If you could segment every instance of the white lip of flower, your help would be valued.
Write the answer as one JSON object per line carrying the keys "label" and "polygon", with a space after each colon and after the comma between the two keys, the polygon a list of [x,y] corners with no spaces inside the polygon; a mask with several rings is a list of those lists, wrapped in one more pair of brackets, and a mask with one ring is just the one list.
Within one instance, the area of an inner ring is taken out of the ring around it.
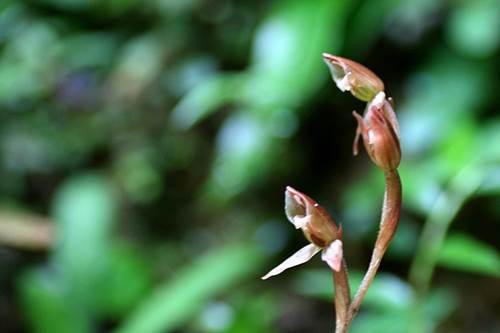
{"label": "white lip of flower", "polygon": [[334,271],[339,272],[341,268],[343,257],[343,245],[341,240],[339,239],[334,241],[322,251],[322,260],[326,262]]}
{"label": "white lip of flower", "polygon": [[337,87],[343,92],[348,91],[355,97],[363,101],[368,102],[372,101],[377,93],[384,90],[384,83],[373,72],[364,66],[351,60],[337,56],[332,55],[327,53],[323,53],[323,60],[330,69],[330,73]]}
{"label": "white lip of flower", "polygon": [[342,243],[341,239],[337,239],[324,248],[322,248],[312,243],[305,246],[261,278],[264,280],[281,273],[287,269],[304,263],[308,261],[316,254],[322,250],[322,260],[326,262],[334,271],[339,272],[342,266],[343,256]]}
{"label": "white lip of flower", "polygon": [[350,80],[352,75],[351,71],[345,71],[347,70],[340,65],[341,64],[331,62],[326,59],[324,59],[326,65],[330,68],[333,80],[337,86],[342,92],[349,91],[353,88],[352,87]]}
{"label": "white lip of flower", "polygon": [[[374,106],[378,108],[379,109],[381,109],[383,106],[385,98],[385,93],[383,92],[379,92],[374,98],[372,102],[371,101],[371,106]],[[368,132],[368,136],[369,142],[370,144],[374,144],[377,139],[378,139],[376,135],[372,129],[369,129]]]}
{"label": "white lip of flower", "polygon": [[385,93],[382,91],[378,93],[377,94],[371,103],[378,108],[382,108],[384,103],[384,101],[386,97]]}
{"label": "white lip of flower", "polygon": [[351,72],[347,72],[340,80],[338,78],[334,78],[334,80],[337,86],[342,92],[349,91],[352,89],[352,86],[350,82],[350,76],[352,75]]}
{"label": "white lip of flower", "polygon": [[293,219],[292,223],[295,227],[297,229],[301,229],[303,228],[310,222],[311,218],[310,216],[298,217],[300,216],[294,216]]}

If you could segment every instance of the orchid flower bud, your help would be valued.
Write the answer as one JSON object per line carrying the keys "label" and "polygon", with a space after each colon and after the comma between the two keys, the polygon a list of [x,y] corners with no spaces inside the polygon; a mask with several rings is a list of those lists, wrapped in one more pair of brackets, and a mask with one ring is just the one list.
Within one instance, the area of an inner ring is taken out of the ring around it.
{"label": "orchid flower bud", "polygon": [[382,169],[387,171],[396,169],[400,163],[401,155],[399,136],[399,126],[391,104],[386,100],[384,92],[379,92],[372,101],[368,105],[363,117],[354,111],[353,114],[358,123],[358,127],[354,143],[353,151],[356,156],[358,152],[358,146],[359,136],[362,136],[366,150],[374,163]]}
{"label": "orchid flower bud", "polygon": [[306,195],[296,190],[291,187],[287,187],[285,194],[285,212],[288,219],[294,225],[296,229],[301,229],[308,240],[312,243],[320,247],[324,247],[338,238],[337,229],[327,212],[315,201]]}
{"label": "orchid flower bud", "polygon": [[372,100],[379,92],[384,91],[384,83],[373,72],[364,66],[351,60],[336,56],[331,55],[327,53],[323,53],[323,57],[325,62],[329,68],[333,79],[337,86],[342,91],[350,91],[353,96],[363,101],[368,102]]}
{"label": "orchid flower bud", "polygon": [[297,229],[301,229],[304,235],[310,243],[298,251],[261,278],[266,279],[272,276],[277,275],[287,269],[304,263],[310,260],[314,255],[323,250],[322,259],[333,269],[337,271],[341,270],[342,254],[342,242],[338,239],[342,237],[342,229],[336,227],[333,221],[327,212],[312,199],[306,195],[288,186],[285,193],[285,212],[288,219]]}

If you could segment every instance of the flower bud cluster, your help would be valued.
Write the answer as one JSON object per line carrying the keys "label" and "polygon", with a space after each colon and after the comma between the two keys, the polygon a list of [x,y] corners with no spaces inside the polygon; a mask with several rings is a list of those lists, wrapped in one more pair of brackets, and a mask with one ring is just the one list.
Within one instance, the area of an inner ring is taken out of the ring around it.
{"label": "flower bud cluster", "polygon": [[336,332],[346,332],[350,323],[358,311],[370,285],[374,279],[381,261],[396,230],[399,221],[401,206],[401,182],[397,171],[401,158],[399,127],[391,99],[386,98],[383,82],[369,69],[353,61],[324,53],[323,57],[331,72],[333,79],[340,90],[349,91],[355,97],[367,103],[363,117],[354,111],[353,114],[358,124],[352,152],[357,156],[360,137],[362,138],[366,151],[374,163],[384,171],[386,186],[380,228],[369,267],[351,303],[349,282],[346,264],[343,255],[342,229],[337,227],[327,212],[312,199],[306,195],[290,187],[285,188],[285,212],[288,219],[296,228],[302,231],[309,244],[304,247],[266,274],[262,280],[278,274],[287,269],[307,262],[317,253],[322,252],[321,258],[333,271],[335,287]]}
{"label": "flower bud cluster", "polygon": [[374,73],[362,65],[350,60],[340,57],[324,53],[323,57],[331,72],[333,79],[340,90],[345,91],[350,91],[353,96],[368,103],[363,116],[355,112],[352,112],[358,123],[353,150],[355,156],[358,152],[358,145],[359,137],[362,137],[366,151],[374,163],[385,171],[395,170],[400,163],[401,155],[399,132],[399,127],[397,119],[391,103],[386,98],[384,91],[384,84]]}

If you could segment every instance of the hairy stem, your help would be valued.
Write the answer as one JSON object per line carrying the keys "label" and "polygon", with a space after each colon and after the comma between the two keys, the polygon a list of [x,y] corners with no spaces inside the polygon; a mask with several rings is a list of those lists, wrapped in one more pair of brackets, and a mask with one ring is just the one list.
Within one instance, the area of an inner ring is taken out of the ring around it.
{"label": "hairy stem", "polygon": [[348,278],[347,270],[347,266],[345,260],[343,260],[340,272],[332,271],[333,275],[335,292],[335,300],[336,322],[336,333],[346,333],[350,322],[349,317],[350,295],[350,288]]}
{"label": "hairy stem", "polygon": [[350,306],[349,320],[351,321],[357,313],[369,288],[375,277],[382,259],[396,231],[400,216],[402,193],[401,181],[397,170],[384,171],[385,177],[385,192],[381,218],[380,227],[374,249],[368,269]]}

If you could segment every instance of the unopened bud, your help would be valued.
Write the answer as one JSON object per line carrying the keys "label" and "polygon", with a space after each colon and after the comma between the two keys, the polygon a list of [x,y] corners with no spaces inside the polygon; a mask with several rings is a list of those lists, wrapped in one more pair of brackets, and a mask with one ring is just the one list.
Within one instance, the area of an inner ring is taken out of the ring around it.
{"label": "unopened bud", "polygon": [[400,162],[401,156],[399,137],[399,128],[395,114],[390,103],[385,98],[385,94],[380,92],[367,107],[364,117],[361,117],[357,112],[352,113],[357,120],[358,126],[357,134],[354,143],[354,153],[357,154],[357,146],[360,133],[361,134],[367,152],[374,163],[384,170],[393,170],[397,168]]}
{"label": "unopened bud", "polygon": [[304,263],[308,261],[317,253],[323,250],[323,259],[334,269],[338,271],[341,266],[337,263],[342,260],[342,249],[340,240],[338,240],[342,235],[342,230],[337,228],[327,212],[312,199],[306,195],[288,186],[285,193],[285,210],[287,218],[297,229],[301,229],[310,243],[298,251],[261,278],[266,279],[272,276],[277,275],[287,269]]}
{"label": "unopened bud", "polygon": [[350,91],[353,96],[365,102],[370,102],[379,92],[384,91],[384,83],[371,70],[360,64],[348,59],[331,55],[327,53],[323,53],[323,57],[325,62],[329,68],[333,79],[337,86],[342,91]]}
{"label": "unopened bud", "polygon": [[324,247],[338,238],[338,230],[327,212],[312,199],[306,195],[288,186],[285,193],[285,212],[288,219],[297,229],[301,229],[308,240],[312,243],[320,247]]}

